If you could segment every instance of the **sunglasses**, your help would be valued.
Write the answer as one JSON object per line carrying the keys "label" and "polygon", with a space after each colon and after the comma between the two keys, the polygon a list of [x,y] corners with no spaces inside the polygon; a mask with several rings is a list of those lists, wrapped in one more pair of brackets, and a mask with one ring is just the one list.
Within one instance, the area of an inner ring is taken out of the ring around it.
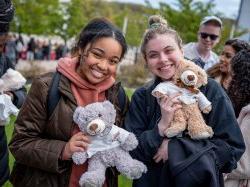
{"label": "sunglasses", "polygon": [[211,40],[215,41],[213,40],[216,40],[219,36],[218,35],[210,34],[202,32],[199,33],[202,39],[207,39],[208,36]]}

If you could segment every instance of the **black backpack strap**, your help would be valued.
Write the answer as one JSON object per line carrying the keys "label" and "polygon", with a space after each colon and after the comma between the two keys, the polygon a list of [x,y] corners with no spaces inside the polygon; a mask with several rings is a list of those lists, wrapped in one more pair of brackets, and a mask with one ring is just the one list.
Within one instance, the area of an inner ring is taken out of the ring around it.
{"label": "black backpack strap", "polygon": [[48,119],[49,119],[54,110],[60,99],[61,95],[59,90],[58,87],[61,75],[59,72],[55,72],[57,73],[54,73],[50,86],[48,93],[47,108]]}
{"label": "black backpack strap", "polygon": [[125,91],[122,87],[123,86],[120,86],[118,92],[118,103],[120,110],[121,108],[121,112],[123,115],[126,111],[126,106],[128,101]]}

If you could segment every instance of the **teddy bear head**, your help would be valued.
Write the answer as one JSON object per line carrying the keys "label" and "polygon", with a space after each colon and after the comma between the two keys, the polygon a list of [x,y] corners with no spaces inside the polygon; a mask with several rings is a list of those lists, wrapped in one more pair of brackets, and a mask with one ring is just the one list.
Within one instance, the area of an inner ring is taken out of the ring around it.
{"label": "teddy bear head", "polygon": [[205,71],[200,67],[193,62],[188,60],[182,60],[178,67],[174,77],[174,80],[176,84],[179,84],[180,82],[186,86],[191,87],[198,88],[202,86],[207,84],[207,75]]}
{"label": "teddy bear head", "polygon": [[108,101],[103,101],[105,102],[98,102],[87,105],[85,107],[81,107],[81,106],[77,107],[74,113],[73,118],[74,122],[78,125],[81,131],[84,132],[88,133],[90,135],[98,135],[103,136],[107,134],[108,134],[112,127],[112,126],[115,122],[116,115],[116,111],[113,104]]}

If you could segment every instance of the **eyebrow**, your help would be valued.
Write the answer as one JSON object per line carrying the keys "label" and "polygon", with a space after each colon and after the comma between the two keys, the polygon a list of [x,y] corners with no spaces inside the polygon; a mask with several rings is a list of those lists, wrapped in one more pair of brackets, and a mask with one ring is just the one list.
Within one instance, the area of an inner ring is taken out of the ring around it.
{"label": "eyebrow", "polygon": [[[171,48],[175,48],[172,46],[167,46],[162,49],[164,50]],[[148,54],[151,53],[157,52],[159,51],[152,50],[148,52]]]}
{"label": "eyebrow", "polygon": [[[102,53],[103,54],[105,54],[105,51],[99,48],[92,48],[93,51],[93,49],[98,51]],[[121,59],[117,56],[113,56],[110,58],[117,58],[119,60]]]}

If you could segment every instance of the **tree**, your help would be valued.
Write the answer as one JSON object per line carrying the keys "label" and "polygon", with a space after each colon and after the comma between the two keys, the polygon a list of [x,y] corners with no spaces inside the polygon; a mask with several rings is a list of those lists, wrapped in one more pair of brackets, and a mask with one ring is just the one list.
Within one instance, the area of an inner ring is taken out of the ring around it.
{"label": "tree", "polygon": [[57,0],[52,0],[54,1],[48,0],[13,0],[14,5],[16,10],[15,14],[15,18],[13,24],[12,30],[17,32],[21,32],[29,34],[54,34],[54,32],[57,26],[57,23],[60,22],[61,18],[59,6],[59,1]]}
{"label": "tree", "polygon": [[167,20],[170,26],[177,30],[180,34],[184,42],[185,43],[198,40],[197,39],[197,33],[201,19],[205,16],[210,14],[214,15],[213,11],[212,11],[215,5],[214,5],[212,1],[205,3],[198,1],[199,2],[194,2],[194,0],[177,0],[177,1],[176,5],[177,9],[174,9],[169,5],[165,3],[160,3],[160,12]]}

